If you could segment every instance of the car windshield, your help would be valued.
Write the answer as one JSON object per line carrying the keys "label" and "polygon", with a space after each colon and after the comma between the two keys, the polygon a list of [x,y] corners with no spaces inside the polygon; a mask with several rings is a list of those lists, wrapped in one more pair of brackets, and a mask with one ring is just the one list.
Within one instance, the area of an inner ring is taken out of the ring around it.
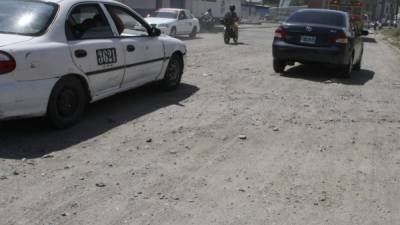
{"label": "car windshield", "polygon": [[157,11],[152,13],[151,12],[150,17],[167,18],[172,19],[176,19],[178,17],[178,13],[177,12],[167,11]]}
{"label": "car windshield", "polygon": [[51,19],[54,14],[56,10],[56,6],[52,4],[31,1],[7,0],[2,0],[0,3],[0,33],[20,34],[23,35],[34,36],[39,34],[45,30],[50,23]]}
{"label": "car windshield", "polygon": [[297,12],[292,15],[287,21],[289,23],[299,23],[316,24],[329,25],[333,26],[344,27],[346,24],[345,16],[343,14],[339,13],[332,12],[312,11],[304,11],[300,12]]}

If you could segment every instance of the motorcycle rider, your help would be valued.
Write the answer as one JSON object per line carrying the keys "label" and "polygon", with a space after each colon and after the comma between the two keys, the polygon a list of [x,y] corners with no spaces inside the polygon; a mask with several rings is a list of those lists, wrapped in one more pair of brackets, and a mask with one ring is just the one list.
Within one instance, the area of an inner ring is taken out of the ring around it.
{"label": "motorcycle rider", "polygon": [[236,34],[238,34],[238,27],[239,29],[238,23],[240,19],[235,11],[236,9],[235,5],[228,6],[230,11],[225,14],[224,19],[225,26],[231,26],[233,27]]}
{"label": "motorcycle rider", "polygon": [[204,14],[206,16],[213,17],[212,10],[210,7]]}

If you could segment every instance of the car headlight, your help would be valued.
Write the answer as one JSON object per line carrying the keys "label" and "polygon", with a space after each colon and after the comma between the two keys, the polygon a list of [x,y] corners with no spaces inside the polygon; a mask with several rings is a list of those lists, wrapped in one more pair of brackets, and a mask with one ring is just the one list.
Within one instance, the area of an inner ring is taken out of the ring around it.
{"label": "car headlight", "polygon": [[163,28],[168,28],[169,26],[169,24],[159,24],[158,27]]}

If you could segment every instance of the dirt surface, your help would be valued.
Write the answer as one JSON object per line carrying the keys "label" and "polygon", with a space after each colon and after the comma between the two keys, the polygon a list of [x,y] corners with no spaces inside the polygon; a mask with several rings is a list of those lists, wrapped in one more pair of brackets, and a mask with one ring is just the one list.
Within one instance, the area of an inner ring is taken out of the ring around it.
{"label": "dirt surface", "polygon": [[0,224],[21,224],[34,225],[67,224],[98,225],[114,224],[161,225],[215,225],[263,224],[278,225],[392,225],[400,223],[400,81],[399,55],[388,45],[373,36],[367,40],[362,71],[353,73],[352,79],[337,79],[334,71],[323,68],[313,68],[295,65],[282,76],[273,72],[271,50],[273,29],[247,29],[241,32],[241,45],[223,45],[222,34],[201,34],[196,40],[185,40],[189,50],[188,62],[181,89],[167,94],[149,87],[118,95],[90,106],[83,121],[74,128],[61,131],[51,130],[41,119],[7,122],[0,127]]}

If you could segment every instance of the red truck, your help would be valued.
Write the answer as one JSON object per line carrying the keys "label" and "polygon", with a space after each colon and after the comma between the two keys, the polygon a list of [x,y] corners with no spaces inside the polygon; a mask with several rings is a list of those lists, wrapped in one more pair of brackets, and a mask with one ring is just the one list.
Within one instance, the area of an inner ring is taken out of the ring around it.
{"label": "red truck", "polygon": [[363,10],[363,5],[361,0],[329,0],[328,3],[328,8],[331,9],[336,10],[343,11],[347,12],[350,16],[352,20],[354,25],[358,27],[360,30],[363,29],[364,24],[363,19],[364,21]]}

